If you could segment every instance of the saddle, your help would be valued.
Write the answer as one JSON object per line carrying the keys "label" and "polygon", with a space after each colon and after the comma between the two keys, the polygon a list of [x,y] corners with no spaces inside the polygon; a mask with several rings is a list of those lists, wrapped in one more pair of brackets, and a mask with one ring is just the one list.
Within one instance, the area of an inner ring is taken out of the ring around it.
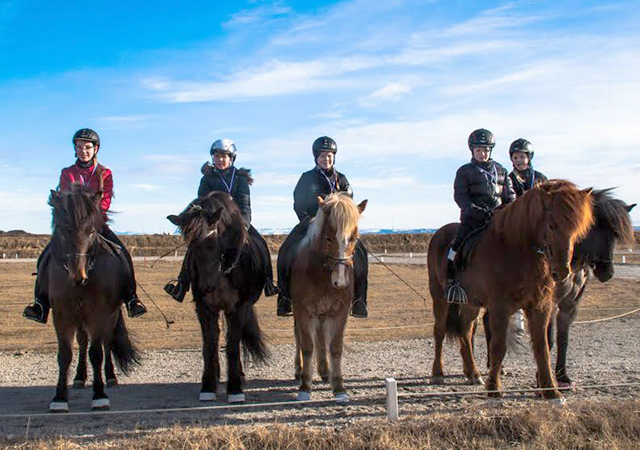
{"label": "saddle", "polygon": [[482,225],[480,227],[476,228],[465,237],[456,255],[455,264],[456,271],[461,271],[471,262],[475,248],[486,230],[489,226],[491,222],[487,221]]}

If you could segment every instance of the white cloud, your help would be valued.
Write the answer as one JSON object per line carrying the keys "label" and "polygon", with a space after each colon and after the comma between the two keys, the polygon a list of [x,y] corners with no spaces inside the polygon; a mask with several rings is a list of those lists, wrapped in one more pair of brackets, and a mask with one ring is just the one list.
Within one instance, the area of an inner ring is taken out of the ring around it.
{"label": "white cloud", "polygon": [[391,82],[368,95],[368,96],[360,100],[361,105],[366,106],[375,106],[386,101],[397,101],[404,96],[412,92],[412,87],[409,83]]}

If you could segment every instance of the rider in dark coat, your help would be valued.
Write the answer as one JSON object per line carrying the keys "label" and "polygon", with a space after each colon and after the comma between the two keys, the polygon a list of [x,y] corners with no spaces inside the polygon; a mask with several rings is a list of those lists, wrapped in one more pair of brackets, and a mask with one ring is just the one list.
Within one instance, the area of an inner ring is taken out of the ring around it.
{"label": "rider in dark coat", "polygon": [[[294,190],[294,209],[300,222],[290,233],[280,249],[278,260],[278,286],[279,292],[277,310],[277,316],[288,316],[292,314],[292,307],[289,295],[289,279],[293,256],[296,245],[305,235],[310,221],[316,214],[319,207],[318,202],[318,197],[324,198],[330,194],[337,192],[343,192],[352,197],[353,193],[350,185],[345,175],[337,171],[334,166],[335,156],[337,152],[337,144],[331,137],[323,136],[315,140],[312,146],[312,151],[316,165],[313,169],[302,174]],[[354,317],[367,318],[368,257],[366,248],[358,239],[354,256],[354,275],[355,293],[351,313]]]}
{"label": "rider in dark coat", "polygon": [[513,171],[508,175],[511,179],[515,193],[519,197],[533,187],[547,180],[547,177],[541,173],[533,169],[532,162],[534,154],[533,145],[527,139],[520,138],[511,143],[509,150],[509,155],[513,165]]}
{"label": "rider in dark coat", "polygon": [[[137,317],[146,313],[146,308],[137,297],[135,275],[131,257],[124,245],[106,223],[107,215],[113,195],[113,177],[110,169],[98,163],[97,157],[100,147],[100,137],[93,129],[84,128],[77,131],[72,138],[76,160],[75,164],[62,170],[59,182],[58,190],[62,192],[69,191],[72,185],[79,183],[95,192],[102,192],[102,196],[99,206],[105,219],[105,224],[99,235],[118,247],[128,268],[129,275],[126,288],[127,293],[124,302],[130,317]],[[46,273],[46,268],[49,258],[49,243],[39,257],[37,263],[37,276],[35,284],[35,300],[33,304],[26,307],[23,313],[25,318],[41,323],[46,323],[49,315],[50,305],[44,277]]]}
{"label": "rider in dark coat", "polygon": [[468,140],[468,146],[472,153],[472,160],[458,169],[454,184],[454,198],[461,210],[460,225],[448,256],[446,293],[455,283],[455,268],[454,263],[457,252],[464,241],[473,231],[485,225],[490,219],[492,214],[496,209],[513,201],[516,197],[511,181],[505,168],[491,159],[491,152],[495,144],[495,138],[489,130],[479,129],[471,133]]}
{"label": "rider in dark coat", "polygon": [[[207,162],[202,166],[201,171],[203,175],[198,190],[198,197],[203,197],[214,191],[227,192],[232,198],[239,208],[249,234],[250,239],[258,240],[264,247],[268,248],[266,241],[251,224],[251,207],[249,186],[253,183],[250,170],[243,168],[235,168],[234,163],[236,156],[236,146],[230,139],[219,139],[213,143],[210,151],[214,164]],[[188,271],[191,254],[188,250],[183,262],[182,268],[177,280],[168,283],[163,289],[177,301],[182,302],[188,291],[191,277]],[[273,282],[270,258],[266,266],[267,278],[264,293],[268,296],[276,294],[276,288]]]}

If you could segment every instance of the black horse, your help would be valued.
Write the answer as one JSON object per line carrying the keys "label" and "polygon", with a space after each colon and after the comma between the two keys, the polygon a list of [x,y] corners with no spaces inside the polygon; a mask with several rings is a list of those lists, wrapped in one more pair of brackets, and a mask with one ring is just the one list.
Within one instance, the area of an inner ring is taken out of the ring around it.
{"label": "black horse", "polygon": [[[602,282],[610,280],[614,275],[613,252],[616,244],[635,245],[634,231],[629,213],[637,204],[628,205],[624,202],[611,196],[611,188],[602,190],[593,191],[594,201],[595,224],[584,239],[575,245],[571,266],[573,274],[565,281],[557,284],[555,290],[555,299],[558,309],[556,316],[557,338],[558,347],[555,374],[559,386],[566,387],[573,384],[567,373],[566,366],[566,360],[569,341],[569,330],[578,312],[578,307],[583,296],[590,277],[590,267],[597,279]],[[483,317],[486,339],[489,344],[491,337],[488,325],[489,311]],[[554,323],[552,319],[548,329],[548,340],[550,349],[553,345]]]}
{"label": "black horse", "polygon": [[[80,367],[85,357],[82,349],[89,340],[89,356],[93,369],[93,392],[92,409],[109,409],[109,400],[105,394],[101,370],[104,355],[103,347],[114,356],[119,367],[125,375],[133,364],[139,363],[139,356],[129,337],[121,311],[128,280],[128,267],[101,236],[100,232],[105,224],[99,205],[102,193],[95,193],[81,185],[73,185],[70,191],[61,193],[52,190],[49,202],[53,209],[53,230],[49,253],[50,260],[43,278],[50,298],[58,344],[59,377],[55,396],[50,405],[50,412],[68,412],[68,397],[67,376],[72,357],[72,342],[76,334],[81,345]],[[80,377],[86,377],[86,368],[79,368]]]}
{"label": "black horse", "polygon": [[242,371],[240,355],[240,343],[246,354],[259,362],[266,361],[268,354],[257,319],[254,304],[259,298],[267,279],[267,272],[271,267],[269,251],[254,227],[246,228],[239,209],[227,193],[215,191],[202,198],[195,199],[180,215],[167,216],[169,220],[179,228],[192,253],[190,261],[191,286],[197,313],[202,329],[204,366],[200,401],[214,401],[221,375],[218,356],[219,338],[219,312],[224,311],[227,323],[226,350],[228,369],[227,393],[229,403],[243,402],[245,398],[242,388]]}

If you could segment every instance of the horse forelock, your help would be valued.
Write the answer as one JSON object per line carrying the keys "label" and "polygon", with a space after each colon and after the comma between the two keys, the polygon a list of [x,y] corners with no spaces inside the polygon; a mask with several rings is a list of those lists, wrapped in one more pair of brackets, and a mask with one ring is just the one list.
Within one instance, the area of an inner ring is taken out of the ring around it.
{"label": "horse forelock", "polygon": [[357,207],[351,198],[344,194],[333,194],[328,197],[323,206],[329,211],[328,222],[336,231],[337,239],[347,240],[350,239],[353,233],[357,231],[360,213]]}
{"label": "horse forelock", "polygon": [[208,220],[208,214],[212,214],[222,208],[221,215],[215,227],[218,235],[223,235],[226,229],[231,227],[240,230],[245,233],[243,235],[246,239],[246,232],[243,219],[240,210],[227,193],[217,191],[213,191],[206,196],[192,201],[182,214],[186,214],[187,221],[183,226],[179,227],[183,236],[186,241],[191,242],[200,240],[210,235],[212,228]]}
{"label": "horse forelock", "polygon": [[621,200],[613,198],[611,194],[612,188],[600,190],[594,190],[592,194],[594,198],[594,211],[596,224],[607,227],[611,230],[615,238],[622,244],[631,245],[635,243],[634,229],[631,220],[626,203]]}
{"label": "horse forelock", "polygon": [[95,193],[90,189],[79,184],[73,184],[70,190],[59,194],[59,200],[55,201],[50,197],[49,204],[53,209],[53,228],[67,228],[73,230],[77,230],[85,226],[90,225],[97,229],[101,229],[104,224],[104,218],[99,208],[94,199]]}

